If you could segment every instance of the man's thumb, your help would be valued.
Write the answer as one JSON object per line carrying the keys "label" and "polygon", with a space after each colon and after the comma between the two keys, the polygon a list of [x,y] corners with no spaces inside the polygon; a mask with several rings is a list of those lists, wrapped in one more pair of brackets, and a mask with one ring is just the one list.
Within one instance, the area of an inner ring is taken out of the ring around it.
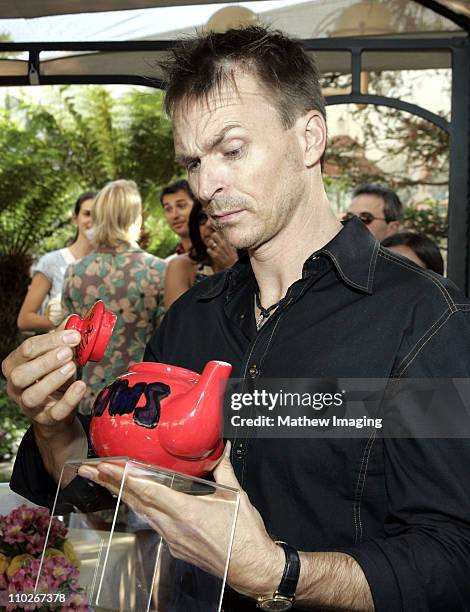
{"label": "man's thumb", "polygon": [[215,469],[213,473],[216,483],[232,487],[237,489],[241,488],[239,483],[236,477],[230,460],[231,442],[227,440],[224,452],[220,461]]}

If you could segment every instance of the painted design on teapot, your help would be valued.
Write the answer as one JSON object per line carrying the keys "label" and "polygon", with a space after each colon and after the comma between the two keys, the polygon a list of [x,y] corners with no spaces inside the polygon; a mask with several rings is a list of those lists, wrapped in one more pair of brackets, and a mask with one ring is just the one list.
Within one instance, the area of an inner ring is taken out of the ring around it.
{"label": "painted design on teapot", "polygon": [[[170,393],[170,387],[163,383],[158,382],[144,383],[145,382],[136,383],[133,387],[129,387],[129,382],[127,379],[121,380],[118,379],[99,393],[95,402],[93,410],[93,416],[98,417],[103,415],[106,408],[110,416],[115,416],[133,413],[133,418],[135,423],[144,427],[153,428],[157,426],[160,418],[160,400],[166,398]],[[136,407],[141,396],[144,396],[146,401],[144,406]]]}

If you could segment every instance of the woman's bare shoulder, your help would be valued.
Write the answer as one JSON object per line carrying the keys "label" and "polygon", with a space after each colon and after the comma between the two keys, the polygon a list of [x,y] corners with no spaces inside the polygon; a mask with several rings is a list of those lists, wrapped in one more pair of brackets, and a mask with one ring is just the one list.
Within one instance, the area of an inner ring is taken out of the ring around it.
{"label": "woman's bare shoulder", "polygon": [[173,258],[169,261],[167,269],[167,273],[172,270],[177,271],[187,270],[189,271],[196,267],[197,263],[192,260],[187,253],[185,253]]}

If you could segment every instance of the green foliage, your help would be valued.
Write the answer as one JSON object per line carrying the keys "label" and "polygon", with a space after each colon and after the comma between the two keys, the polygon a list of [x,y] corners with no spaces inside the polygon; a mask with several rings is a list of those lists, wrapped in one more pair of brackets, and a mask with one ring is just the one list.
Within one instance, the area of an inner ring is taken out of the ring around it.
{"label": "green foliage", "polygon": [[448,222],[447,215],[447,211],[442,208],[438,203],[431,200],[427,200],[416,204],[414,206],[405,208],[404,215],[403,226],[407,229],[422,233],[433,239],[439,244],[447,237]]}
{"label": "green foliage", "polygon": [[62,247],[73,238],[75,231],[70,222],[73,202],[82,191],[102,188],[107,181],[123,178],[135,180],[143,195],[149,251],[165,257],[178,241],[164,221],[158,195],[161,187],[182,174],[174,159],[171,126],[162,111],[162,94],[158,91],[133,91],[115,100],[107,88],[91,87],[63,87],[56,90],[49,103],[42,105],[20,98],[9,97],[8,108],[0,116],[0,308],[4,314],[0,326],[0,358],[10,351],[16,340],[16,318],[29,282],[29,269],[32,259],[48,251]]}
{"label": "green foliage", "polygon": [[63,176],[63,168],[66,161],[64,151],[57,141],[57,125],[51,115],[36,108],[29,116],[26,125],[21,125],[4,114],[0,121],[0,254],[26,254],[57,220],[57,216],[62,212],[68,185],[67,175]]}
{"label": "green foliage", "polygon": [[[349,109],[360,128],[360,132],[355,140],[346,136],[334,136],[329,143],[327,155],[327,170],[331,173],[326,182],[327,194],[340,213],[349,205],[351,191],[362,182],[380,182],[397,191],[405,204],[411,198],[413,202],[404,209],[404,227],[427,235],[442,245],[447,235],[447,214],[445,202],[448,179],[449,157],[449,145],[447,133],[424,119],[392,108],[368,105],[350,105]],[[411,98],[410,76],[405,80],[402,72],[385,71],[368,74],[368,93],[406,100]],[[351,86],[351,75],[330,74],[322,76],[322,87],[347,88]],[[433,198],[422,202],[415,202],[418,186],[425,186]],[[449,71],[436,71],[442,81],[449,77]],[[442,111],[440,116],[447,117],[446,113]]]}
{"label": "green foliage", "polygon": [[124,161],[124,169],[125,175],[135,180],[141,190],[144,200],[156,203],[158,199],[158,191],[154,187],[164,185],[181,174],[182,170],[175,161],[174,154],[173,139],[170,122],[165,116],[162,109],[163,95],[160,90],[150,91],[132,90],[119,101],[120,114],[127,117],[125,127],[127,152]]}
{"label": "green foliage", "polygon": [[[11,350],[16,341],[16,317],[27,290],[32,255],[46,235],[50,234],[60,222],[65,209],[69,184],[68,175],[62,171],[65,161],[65,153],[57,138],[58,128],[54,118],[40,108],[32,109],[23,125],[5,113],[0,117],[0,307],[2,314],[0,322],[0,360]],[[18,110],[23,110],[20,104]]]}
{"label": "green foliage", "polygon": [[6,382],[2,379],[0,382],[0,462],[11,461],[15,456],[20,442],[26,430],[29,426],[30,422],[19,410],[18,406],[6,396]]}
{"label": "green foliage", "polygon": [[123,173],[126,177],[131,178],[138,184],[143,197],[145,214],[145,229],[149,238],[146,250],[157,256],[165,257],[173,251],[179,238],[171,231],[164,218],[159,196],[162,187],[182,176],[182,170],[175,160],[171,124],[163,112],[163,94],[160,90],[150,91],[132,90],[119,101],[120,114],[127,117],[125,126],[127,147],[127,154],[122,158],[124,164]]}
{"label": "green foliage", "polygon": [[143,198],[145,217],[145,232],[148,237],[144,246],[149,252],[163,257],[170,253],[177,242],[177,238],[163,219],[159,196],[160,188],[181,174],[181,168],[175,163],[171,125],[162,110],[162,92],[132,90],[120,98],[114,100],[107,89],[100,87],[75,88],[65,87],[60,90],[60,98],[52,110],[61,128],[68,152],[68,166],[84,189],[99,188],[109,181],[119,178],[134,180],[139,187]]}
{"label": "green foliage", "polygon": [[[445,186],[448,182],[449,152],[448,134],[432,123],[417,116],[390,107],[366,105],[353,107],[353,115],[361,126],[361,145],[365,150],[373,148],[380,153],[380,162],[382,167],[391,166],[395,169],[384,172],[387,184],[397,190],[423,185]],[[406,100],[411,97],[411,87],[405,83],[402,72],[385,71],[368,74],[368,93]],[[444,80],[446,76],[445,71],[435,71],[437,76]],[[443,118],[448,118],[445,111],[439,113]]]}

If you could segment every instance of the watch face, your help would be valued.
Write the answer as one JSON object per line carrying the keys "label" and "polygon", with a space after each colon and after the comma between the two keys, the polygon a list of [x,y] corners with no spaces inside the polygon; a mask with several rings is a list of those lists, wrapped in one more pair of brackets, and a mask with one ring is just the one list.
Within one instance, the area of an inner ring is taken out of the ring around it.
{"label": "watch face", "polygon": [[270,599],[258,604],[260,609],[267,612],[285,612],[292,609],[292,602],[285,599]]}

